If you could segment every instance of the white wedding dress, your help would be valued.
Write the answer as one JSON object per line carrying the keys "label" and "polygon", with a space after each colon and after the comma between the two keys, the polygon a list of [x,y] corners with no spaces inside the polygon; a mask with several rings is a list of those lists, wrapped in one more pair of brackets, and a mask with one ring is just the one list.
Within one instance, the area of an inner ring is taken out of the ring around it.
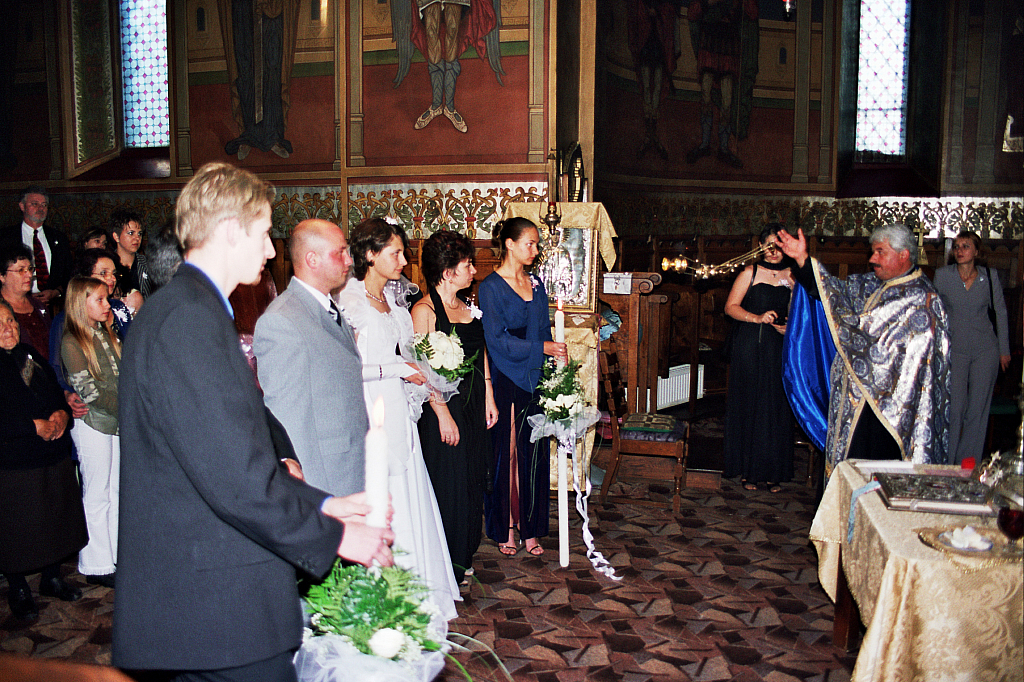
{"label": "white wedding dress", "polygon": [[438,506],[422,455],[417,428],[412,416],[419,416],[427,391],[417,389],[401,378],[414,373],[396,350],[412,342],[413,332],[412,317],[407,309],[397,304],[389,286],[384,293],[392,312],[383,315],[369,304],[363,282],[351,278],[339,296],[344,315],[357,331],[357,346],[363,361],[364,394],[368,413],[373,415],[373,407],[378,397],[383,397],[385,412],[384,427],[388,440],[389,487],[393,510],[392,528],[395,534],[396,563],[415,572],[430,591],[430,599],[439,609],[445,621],[457,617],[454,601],[462,601],[455,581]]}

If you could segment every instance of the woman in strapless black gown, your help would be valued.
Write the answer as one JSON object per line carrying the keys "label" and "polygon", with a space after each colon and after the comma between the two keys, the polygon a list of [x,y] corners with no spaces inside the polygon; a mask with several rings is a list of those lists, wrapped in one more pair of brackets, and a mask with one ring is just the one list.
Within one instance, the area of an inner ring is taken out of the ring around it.
{"label": "woman in strapless black gown", "polygon": [[[734,319],[735,328],[731,356],[725,430],[725,477],[739,476],[746,490],[755,490],[758,483],[766,483],[771,493],[781,490],[780,483],[791,480],[793,473],[793,427],[792,414],[783,386],[783,342],[793,280],[786,258],[779,249],[769,247],[762,260],[744,269],[736,278],[725,307],[725,313]],[[761,244],[777,244],[776,234],[783,227],[776,223],[765,228],[760,235]]]}
{"label": "woman in strapless black gown", "polygon": [[467,572],[471,572],[473,556],[480,545],[484,493],[493,473],[489,473],[491,440],[487,430],[498,419],[485,357],[484,331],[479,310],[457,294],[471,286],[476,269],[473,265],[474,250],[469,239],[454,232],[436,232],[424,242],[422,250],[423,273],[431,293],[411,309],[416,333],[439,331],[459,336],[466,358],[476,355],[473,370],[462,378],[458,392],[445,403],[434,396],[424,410],[418,424],[423,455],[440,511],[456,580],[462,582]]}

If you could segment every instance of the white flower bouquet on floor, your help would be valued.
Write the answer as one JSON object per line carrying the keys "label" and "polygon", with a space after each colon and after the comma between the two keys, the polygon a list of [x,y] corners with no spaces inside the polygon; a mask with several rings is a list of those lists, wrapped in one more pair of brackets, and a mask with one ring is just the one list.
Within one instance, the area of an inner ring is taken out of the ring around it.
{"label": "white flower bouquet on floor", "polygon": [[511,675],[492,649],[471,637],[450,631],[436,605],[426,599],[428,591],[413,572],[399,566],[366,568],[360,565],[345,565],[339,558],[324,582],[305,586],[304,595],[310,625],[304,629],[303,643],[293,659],[299,682],[431,682],[444,669],[446,657],[468,682],[473,680],[463,665],[451,655],[452,651],[472,654],[482,660],[493,659],[493,679],[512,680]]}
{"label": "white flower bouquet on floor", "polygon": [[323,583],[309,585],[305,595],[306,609],[310,614],[309,627],[305,630],[303,646],[296,655],[296,668],[302,682],[318,682],[332,680],[383,680],[428,682],[444,668],[447,628],[438,608],[426,598],[427,590],[412,572],[399,566],[366,568],[360,565],[345,565],[339,559]]}
{"label": "white flower bouquet on floor", "polygon": [[314,636],[328,633],[341,635],[361,652],[393,660],[416,661],[424,651],[438,651],[445,635],[431,627],[431,618],[440,613],[436,606],[425,599],[427,591],[412,572],[399,566],[367,568],[360,565],[344,565],[339,559],[323,582],[310,585],[306,595],[307,610],[311,613],[310,628]]}

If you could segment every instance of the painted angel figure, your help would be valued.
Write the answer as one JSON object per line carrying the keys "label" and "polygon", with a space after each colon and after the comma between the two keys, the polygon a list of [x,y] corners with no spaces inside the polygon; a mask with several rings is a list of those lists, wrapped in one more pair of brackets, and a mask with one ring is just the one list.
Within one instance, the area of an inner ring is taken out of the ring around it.
{"label": "painted angel figure", "polygon": [[435,118],[443,113],[459,132],[466,133],[469,127],[456,108],[454,99],[457,80],[461,71],[460,57],[472,45],[482,59],[487,59],[500,85],[503,85],[499,35],[501,24],[501,0],[391,0],[392,33],[398,49],[399,62],[394,87],[398,88],[407,74],[415,46],[426,58],[431,91],[431,105],[415,120],[414,129],[423,129]]}

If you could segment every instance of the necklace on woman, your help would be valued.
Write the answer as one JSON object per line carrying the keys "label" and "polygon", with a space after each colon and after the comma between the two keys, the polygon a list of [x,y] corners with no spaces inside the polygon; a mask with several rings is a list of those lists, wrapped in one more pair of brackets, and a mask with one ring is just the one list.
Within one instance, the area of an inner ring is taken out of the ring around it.
{"label": "necklace on woman", "polygon": [[367,296],[374,300],[383,305],[387,305],[386,301],[381,298],[379,298],[371,293],[368,290],[365,292]]}

